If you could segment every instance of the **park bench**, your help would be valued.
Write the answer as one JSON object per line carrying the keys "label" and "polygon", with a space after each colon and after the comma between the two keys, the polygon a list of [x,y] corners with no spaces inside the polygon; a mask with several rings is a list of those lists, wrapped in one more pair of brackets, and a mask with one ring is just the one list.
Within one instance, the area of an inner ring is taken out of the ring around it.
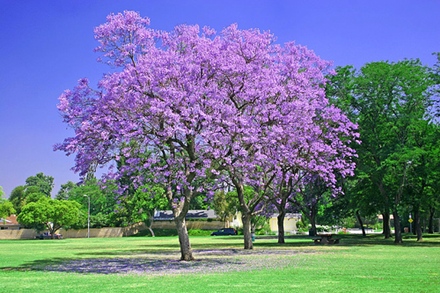
{"label": "park bench", "polygon": [[335,238],[334,239],[332,234],[318,234],[317,236],[313,237],[312,238],[315,244],[338,244],[340,239]]}

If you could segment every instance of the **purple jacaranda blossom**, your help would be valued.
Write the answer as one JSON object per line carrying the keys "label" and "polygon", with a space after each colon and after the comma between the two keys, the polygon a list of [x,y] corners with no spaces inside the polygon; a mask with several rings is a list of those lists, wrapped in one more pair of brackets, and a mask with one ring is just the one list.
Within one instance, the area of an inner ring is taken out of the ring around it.
{"label": "purple jacaranda blossom", "polygon": [[[185,216],[195,190],[204,190],[208,194],[227,183],[237,188],[245,217],[245,244],[251,242],[246,220],[260,209],[271,184],[295,176],[297,170],[319,174],[329,184],[335,184],[334,169],[349,175],[355,166],[349,160],[355,154],[346,142],[357,138],[354,125],[337,109],[329,105],[324,93],[325,75],[329,70],[330,63],[322,60],[310,50],[292,42],[282,45],[276,44],[273,34],[255,29],[241,30],[234,23],[218,33],[207,27],[201,29],[196,25],[179,25],[169,32],[151,29],[149,20],[134,12],[126,11],[122,13],[109,15],[106,23],[95,29],[95,37],[100,44],[95,50],[103,54],[101,61],[112,65],[112,71],[101,79],[96,90],[91,87],[86,79],[82,79],[74,89],[66,91],[60,96],[59,109],[65,122],[74,129],[76,134],[54,148],[76,156],[74,170],[84,176],[96,165],[113,165],[105,178],[118,181],[136,187],[150,183],[162,185],[173,212],[181,246],[181,260],[193,259],[185,224]],[[245,200],[240,192],[247,184],[255,190],[255,195]],[[127,186],[120,186],[120,193],[128,192]]]}

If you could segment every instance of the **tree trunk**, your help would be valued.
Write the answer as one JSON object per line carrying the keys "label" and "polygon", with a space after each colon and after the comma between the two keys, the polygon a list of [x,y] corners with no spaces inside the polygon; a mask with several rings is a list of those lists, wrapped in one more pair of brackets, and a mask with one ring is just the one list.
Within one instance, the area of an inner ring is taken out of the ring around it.
{"label": "tree trunk", "polygon": [[359,210],[356,210],[356,216],[362,230],[362,233],[365,238],[366,236],[366,234],[362,219],[360,215]]}
{"label": "tree trunk", "polygon": [[312,206],[310,210],[309,221],[310,219],[311,227],[311,231],[310,236],[315,236],[317,235],[316,220],[316,213],[317,215],[316,207],[314,206]]}
{"label": "tree trunk", "polygon": [[243,231],[244,237],[244,249],[253,249],[252,237],[251,226],[251,214],[249,213],[242,212]]}
{"label": "tree trunk", "polygon": [[251,222],[252,212],[249,208],[246,202],[244,195],[244,188],[243,183],[239,181],[234,178],[232,178],[233,183],[236,189],[238,198],[240,205],[240,210],[242,214],[243,229],[244,243],[244,249],[253,249],[252,237],[251,226]]}
{"label": "tree trunk", "polygon": [[430,208],[429,214],[428,227],[428,232],[429,234],[433,234],[434,232],[434,217],[435,209],[431,207]]}
{"label": "tree trunk", "polygon": [[150,225],[149,227],[147,227],[150,232],[150,234],[153,236],[151,237],[155,237],[155,234],[152,228],[151,227]]}
{"label": "tree trunk", "polygon": [[417,241],[423,241],[422,229],[421,225],[420,216],[420,210],[417,206],[414,210],[414,225],[415,233],[417,236]]}
{"label": "tree trunk", "polygon": [[394,243],[396,244],[400,244],[403,243],[402,236],[400,220],[400,218],[396,209],[394,209],[393,212],[394,221],[395,237]]}
{"label": "tree trunk", "polygon": [[284,228],[284,224],[285,212],[283,211],[284,212],[280,212],[277,218],[278,232],[278,242],[279,244],[283,244],[285,243],[285,239],[284,232],[285,234]]}
{"label": "tree trunk", "polygon": [[309,236],[315,236],[317,235],[316,224],[316,215],[312,208],[308,211],[303,209],[302,211],[307,217],[310,222],[311,228],[309,231]]}
{"label": "tree trunk", "polygon": [[190,243],[186,225],[185,219],[184,215],[183,217],[178,216],[180,217],[175,217],[175,221],[179,239],[181,255],[181,260],[184,261],[190,261],[194,260],[194,257],[193,257]]}
{"label": "tree trunk", "polygon": [[150,232],[153,238],[154,236],[155,238],[155,234],[152,228],[152,226],[154,222],[154,214],[149,214],[148,217],[147,221],[145,223],[147,226],[147,228]]}
{"label": "tree trunk", "polygon": [[389,211],[382,213],[383,219],[383,234],[386,240],[387,239],[391,237],[390,219],[390,215]]}
{"label": "tree trunk", "polygon": [[55,232],[60,228],[56,228],[54,224],[52,223],[46,223],[46,226],[51,236],[51,239],[54,239],[55,235]]}
{"label": "tree trunk", "polygon": [[184,194],[184,198],[178,202],[174,202],[172,189],[170,184],[167,188],[166,195],[169,202],[172,208],[174,219],[176,225],[176,229],[178,234],[182,261],[190,261],[194,260],[190,244],[189,237],[186,225],[185,218],[189,208],[189,204],[193,195],[192,190],[186,188]]}

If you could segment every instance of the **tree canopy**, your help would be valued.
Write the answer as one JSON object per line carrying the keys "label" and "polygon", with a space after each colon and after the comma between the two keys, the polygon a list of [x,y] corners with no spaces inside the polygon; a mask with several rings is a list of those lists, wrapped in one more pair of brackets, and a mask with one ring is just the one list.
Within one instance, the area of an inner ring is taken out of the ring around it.
{"label": "tree canopy", "polygon": [[54,177],[45,175],[41,172],[33,176],[28,177],[25,182],[25,185],[18,186],[13,189],[9,197],[9,199],[13,205],[18,215],[21,211],[22,207],[28,203],[38,201],[39,198],[44,196],[49,197],[51,196],[51,192],[54,186]]}
{"label": "tree canopy", "polygon": [[46,195],[46,196],[50,196],[52,190],[54,186],[54,177],[45,175],[41,172],[34,175],[36,176],[31,176],[26,179],[26,182],[25,187],[36,187],[38,188],[38,192],[40,192]]}
{"label": "tree canopy", "polygon": [[48,229],[52,236],[62,227],[68,227],[77,223],[80,219],[81,214],[80,211],[80,204],[74,201],[64,200],[58,200],[45,197],[41,197],[37,202],[32,202],[24,206],[21,212],[18,216],[17,221],[38,231]]}
{"label": "tree canopy", "polygon": [[[109,15],[106,23],[95,29],[95,37],[100,43],[96,50],[104,54],[102,60],[112,66],[112,72],[104,76],[96,90],[91,88],[87,79],[81,79],[77,87],[66,91],[60,97],[59,109],[66,123],[74,129],[76,136],[68,138],[55,148],[76,155],[75,170],[84,176],[97,165],[111,164],[107,177],[122,183],[128,177],[132,187],[161,185],[173,210],[181,248],[181,258],[185,260],[193,259],[185,223],[185,216],[196,190],[210,192],[226,183],[236,187],[245,226],[245,248],[252,248],[250,233],[250,220],[270,183],[282,173],[281,169],[287,166],[292,171],[284,174],[286,179],[300,169],[319,174],[329,186],[336,184],[335,169],[343,176],[352,174],[354,164],[350,161],[355,152],[347,144],[356,139],[356,128],[339,109],[329,104],[324,92],[325,76],[329,63],[322,60],[307,48],[291,43],[277,45],[273,34],[255,29],[241,30],[234,24],[217,33],[211,28],[194,25],[179,25],[169,32],[150,29],[149,20],[130,10],[122,13]],[[255,192],[253,197],[243,198],[244,185],[251,186]],[[120,193],[124,194],[130,187],[121,183]]]}
{"label": "tree canopy", "polygon": [[337,74],[331,77],[327,93],[334,103],[344,109],[353,120],[358,123],[360,136],[362,143],[355,147],[359,156],[357,160],[356,181],[357,189],[362,191],[359,195],[369,197],[368,201],[375,204],[379,212],[384,215],[384,232],[386,237],[390,236],[389,220],[391,212],[393,214],[396,234],[395,243],[402,242],[399,216],[402,211],[401,206],[408,194],[408,183],[413,181],[418,176],[425,184],[430,177],[428,173],[416,175],[413,171],[416,165],[427,164],[427,154],[433,151],[433,146],[439,147],[435,135],[428,135],[428,129],[432,127],[432,114],[429,110],[433,104],[431,92],[432,86],[435,84],[429,69],[421,64],[419,60],[405,60],[397,62],[375,62],[367,64],[358,71],[350,66],[337,68]]}

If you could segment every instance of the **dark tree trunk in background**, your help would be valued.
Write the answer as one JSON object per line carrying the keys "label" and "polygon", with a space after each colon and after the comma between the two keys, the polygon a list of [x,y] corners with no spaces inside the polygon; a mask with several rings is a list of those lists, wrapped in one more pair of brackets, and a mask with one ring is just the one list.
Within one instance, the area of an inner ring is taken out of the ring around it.
{"label": "dark tree trunk in background", "polygon": [[277,218],[278,230],[278,242],[279,244],[283,244],[285,243],[285,239],[284,232],[285,234],[284,227],[284,222],[285,214],[286,214],[284,211],[280,213],[279,214]]}
{"label": "dark tree trunk in background", "polygon": [[394,209],[393,212],[394,221],[395,237],[394,243],[396,244],[400,244],[403,243],[402,236],[400,220],[400,218],[396,209]]}
{"label": "dark tree trunk in background", "polygon": [[428,228],[428,232],[429,234],[433,234],[434,232],[434,217],[435,209],[431,207],[430,206],[429,215]]}
{"label": "dark tree trunk in background", "polygon": [[419,207],[416,207],[414,210],[414,231],[417,236],[417,241],[423,241],[422,229],[420,215],[420,211]]}
{"label": "dark tree trunk in background", "polygon": [[317,235],[316,222],[316,213],[314,208],[313,207],[310,211],[309,218],[311,225],[311,232],[309,232],[310,237],[311,236],[315,236]]}
{"label": "dark tree trunk in background", "polygon": [[356,210],[356,216],[362,230],[362,233],[365,238],[366,236],[366,234],[362,219],[360,215],[359,210]]}
{"label": "dark tree trunk in background", "polygon": [[387,239],[391,237],[390,219],[390,214],[387,210],[387,212],[382,213],[383,219],[383,234],[386,240]]}

